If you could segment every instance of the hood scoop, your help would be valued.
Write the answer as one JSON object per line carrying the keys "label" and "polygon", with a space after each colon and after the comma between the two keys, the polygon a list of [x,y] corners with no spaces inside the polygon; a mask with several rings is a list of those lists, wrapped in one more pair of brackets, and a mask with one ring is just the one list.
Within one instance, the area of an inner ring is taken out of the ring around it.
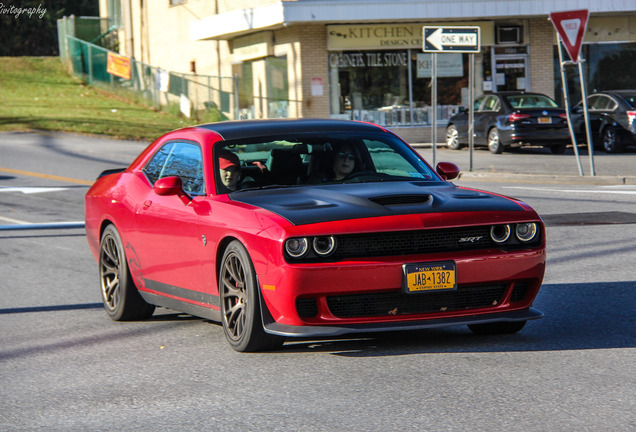
{"label": "hood scoop", "polygon": [[377,204],[385,206],[414,205],[415,204],[427,204],[431,203],[433,199],[431,194],[411,194],[409,195],[389,195],[385,196],[373,197],[369,198],[369,200]]}

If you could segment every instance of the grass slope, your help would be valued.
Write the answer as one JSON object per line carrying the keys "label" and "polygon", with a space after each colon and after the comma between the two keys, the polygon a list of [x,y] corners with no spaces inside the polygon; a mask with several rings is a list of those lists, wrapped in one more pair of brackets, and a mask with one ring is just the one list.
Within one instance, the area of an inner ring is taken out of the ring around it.
{"label": "grass slope", "polygon": [[194,124],[195,122],[162,112],[156,112],[144,106],[130,102],[101,90],[84,84],[67,73],[58,57],[0,57],[0,131],[24,131],[33,130],[62,131],[87,134],[106,135],[118,138],[150,141],[170,130]]}

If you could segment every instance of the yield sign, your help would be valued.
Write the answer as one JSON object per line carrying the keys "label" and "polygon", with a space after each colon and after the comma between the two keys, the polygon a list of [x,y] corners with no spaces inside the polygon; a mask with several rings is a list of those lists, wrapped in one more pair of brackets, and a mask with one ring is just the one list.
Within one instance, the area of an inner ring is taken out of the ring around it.
{"label": "yield sign", "polygon": [[578,60],[584,35],[586,30],[589,16],[589,12],[586,8],[585,10],[580,10],[560,12],[551,12],[550,18],[564,45],[572,61],[577,62]]}

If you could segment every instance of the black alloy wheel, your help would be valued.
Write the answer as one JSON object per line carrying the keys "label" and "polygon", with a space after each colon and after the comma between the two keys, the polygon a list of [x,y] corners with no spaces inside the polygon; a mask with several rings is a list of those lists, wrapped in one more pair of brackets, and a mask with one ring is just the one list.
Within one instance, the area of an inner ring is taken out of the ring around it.
{"label": "black alloy wheel", "polygon": [[99,271],[101,290],[101,295],[105,310],[109,317],[116,321],[140,320],[148,318],[154,313],[155,306],[145,302],[137,290],[129,270],[124,249],[121,238],[116,228],[112,225],[107,225],[101,237],[99,257]]}
{"label": "black alloy wheel", "polygon": [[284,342],[284,338],[266,333],[263,327],[260,309],[260,301],[255,272],[252,262],[245,248],[240,242],[235,240],[229,244],[224,253],[219,274],[219,291],[221,302],[222,323],[226,338],[234,350],[241,352],[250,352],[280,348]]}

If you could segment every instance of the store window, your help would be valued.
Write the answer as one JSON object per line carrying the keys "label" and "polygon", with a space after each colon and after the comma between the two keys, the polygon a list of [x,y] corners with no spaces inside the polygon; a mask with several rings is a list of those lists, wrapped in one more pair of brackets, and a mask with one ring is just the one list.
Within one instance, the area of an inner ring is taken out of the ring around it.
{"label": "store window", "polygon": [[268,106],[268,118],[287,118],[289,109],[289,90],[287,68],[287,57],[266,57],[266,63]]}
{"label": "store window", "polygon": [[253,85],[253,73],[252,62],[245,62],[233,65],[233,74],[237,77],[239,90],[238,93],[239,97],[238,98],[239,118],[244,119],[251,119],[255,118],[254,96]]}
{"label": "store window", "polygon": [[[329,62],[331,94],[331,117],[367,121],[390,126],[429,125],[432,117],[431,98],[431,86],[432,64],[431,55],[414,49],[389,51],[346,51],[329,53]],[[468,84],[468,54],[438,54],[437,80],[438,92],[438,120],[448,119],[462,103],[462,95]]]}
{"label": "store window", "polygon": [[[584,44],[582,48],[583,68],[587,86],[586,87],[588,94],[598,91],[624,89],[633,89],[636,85],[636,42],[627,43],[606,43]],[[569,94],[572,106],[581,101],[581,94],[578,68],[573,66],[566,66],[565,70]],[[563,91],[559,65],[558,50],[555,45],[554,55],[555,98],[563,107]],[[563,55],[567,57],[565,50]]]}

